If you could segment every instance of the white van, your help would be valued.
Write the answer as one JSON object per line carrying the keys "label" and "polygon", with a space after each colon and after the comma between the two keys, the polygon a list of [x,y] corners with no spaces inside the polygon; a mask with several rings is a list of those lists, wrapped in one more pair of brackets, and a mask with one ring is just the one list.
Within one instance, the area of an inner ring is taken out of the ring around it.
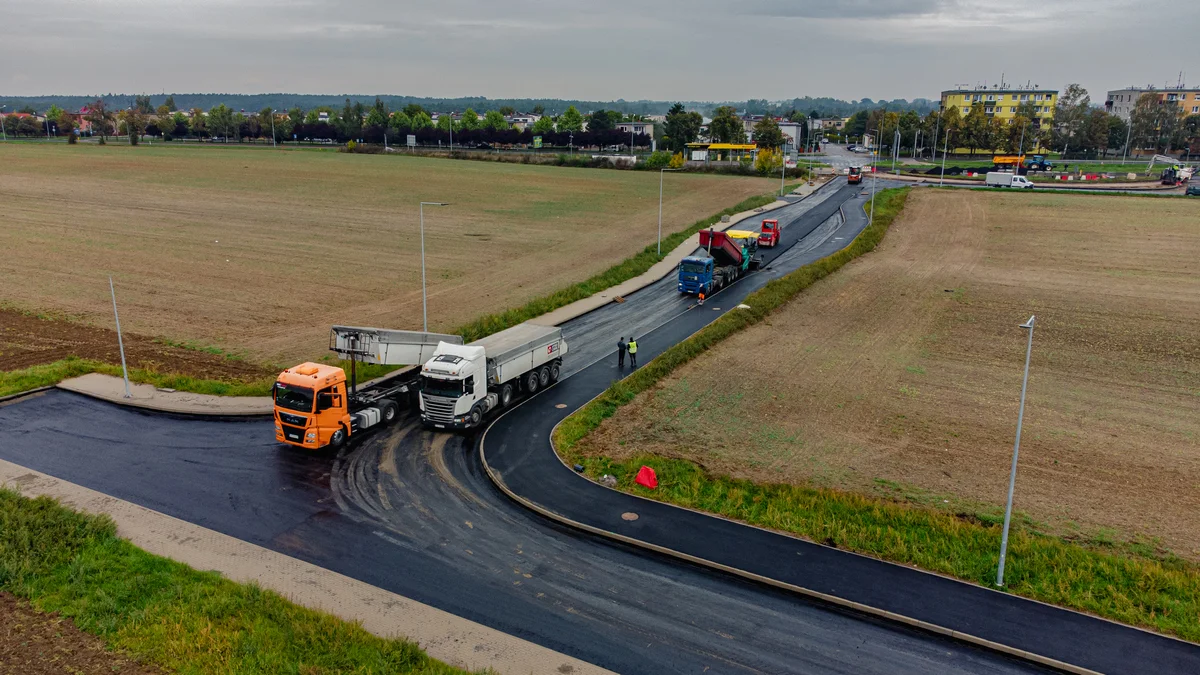
{"label": "white van", "polygon": [[985,184],[990,187],[1008,187],[1032,189],[1035,185],[1025,177],[1006,172],[990,172],[986,174]]}

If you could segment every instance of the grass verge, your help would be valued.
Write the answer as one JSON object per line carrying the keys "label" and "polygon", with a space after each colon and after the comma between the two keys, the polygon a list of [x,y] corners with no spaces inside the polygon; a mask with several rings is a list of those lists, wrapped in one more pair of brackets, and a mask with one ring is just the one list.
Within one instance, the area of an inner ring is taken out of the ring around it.
{"label": "grass verge", "polygon": [[[120,366],[94,360],[69,357],[52,363],[33,366],[20,370],[0,372],[0,397],[46,386],[51,386],[66,379],[90,373],[101,373],[118,377],[123,376]],[[178,374],[164,373],[142,368],[133,368],[128,371],[131,382],[151,384],[155,386],[196,393],[225,396],[269,396],[275,378],[265,378],[261,380],[248,382],[236,382],[200,379]]]}
{"label": "grass verge", "polygon": [[75,512],[46,497],[28,499],[8,490],[0,490],[0,588],[31,601],[41,611],[55,611],[71,618],[78,627],[103,639],[110,648],[126,652],[138,659],[177,672],[210,673],[301,673],[312,675],[339,673],[402,673],[455,674],[465,672],[429,658],[414,642],[375,637],[356,624],[294,604],[277,594],[253,585],[234,583],[213,572],[201,572],[179,563],[150,554],[117,537],[111,519]]}
{"label": "grass verge", "polygon": [[576,443],[624,405],[678,368],[738,331],[762,321],[772,312],[809,286],[840,268],[851,260],[873,249],[882,238],[891,222],[902,209],[911,188],[897,188],[878,192],[875,210],[875,222],[861,232],[849,246],[834,254],[805,266],[786,276],[773,280],[761,289],[749,295],[744,302],[750,308],[727,313],[686,340],[679,343],[617,383],[562,422],[555,433],[555,443],[559,453],[570,458]]}
{"label": "grass verge", "polygon": [[[660,260],[656,243],[648,246],[635,255],[584,281],[572,285],[548,295],[534,299],[522,306],[481,317],[453,331],[469,342],[537,317],[617,285],[644,273]],[[749,198],[708,218],[698,221],[686,229],[666,235],[662,241],[662,251],[669,252],[699,231],[719,222],[722,216],[732,215],[764,206],[777,200],[776,192],[766,195]]]}
{"label": "grass verge", "polygon": [[[583,463],[592,479],[608,473],[617,479],[617,488],[647,498],[705,511],[751,524],[989,586],[994,582],[1000,535],[999,525],[976,517],[841,491],[786,484],[762,484],[708,473],[695,463],[685,460],[646,455],[619,462],[603,457],[583,458],[577,443],[623,405],[731,334],[757,323],[800,292],[854,258],[874,249],[904,204],[908,189],[881,191],[875,221],[848,248],[770,283],[744,300],[751,309],[729,313],[616,384],[568,418],[555,430],[555,447],[567,463]],[[1200,642],[1200,567],[1176,557],[1096,541],[1084,546],[1040,533],[1019,516],[1010,535],[1005,591],[1167,633]],[[632,481],[643,464],[655,469],[659,481],[658,490],[646,490]]]}

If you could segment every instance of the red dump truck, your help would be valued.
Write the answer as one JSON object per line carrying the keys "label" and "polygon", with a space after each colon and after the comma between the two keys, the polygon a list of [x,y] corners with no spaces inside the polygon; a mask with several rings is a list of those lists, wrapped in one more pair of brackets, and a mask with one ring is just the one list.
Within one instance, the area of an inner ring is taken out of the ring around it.
{"label": "red dump truck", "polygon": [[735,231],[725,232],[710,230],[701,230],[699,240],[700,246],[706,249],[706,255],[689,256],[682,261],[679,270],[679,292],[693,294],[700,292],[710,294],[733,282],[749,270],[756,268],[760,262],[755,256],[758,246],[758,234],[746,231]]}

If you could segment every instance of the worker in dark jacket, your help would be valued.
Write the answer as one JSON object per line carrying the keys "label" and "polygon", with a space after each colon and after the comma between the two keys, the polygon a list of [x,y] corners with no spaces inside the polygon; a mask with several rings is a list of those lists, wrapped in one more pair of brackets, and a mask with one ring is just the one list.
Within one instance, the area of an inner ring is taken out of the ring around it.
{"label": "worker in dark jacket", "polygon": [[619,339],[617,347],[618,353],[618,364],[619,368],[623,368],[625,359],[625,355],[627,350],[627,345],[623,337]]}
{"label": "worker in dark jacket", "polygon": [[630,337],[628,341],[627,347],[629,354],[632,369],[637,367],[636,356],[638,349],[638,345],[636,341],[633,337]]}

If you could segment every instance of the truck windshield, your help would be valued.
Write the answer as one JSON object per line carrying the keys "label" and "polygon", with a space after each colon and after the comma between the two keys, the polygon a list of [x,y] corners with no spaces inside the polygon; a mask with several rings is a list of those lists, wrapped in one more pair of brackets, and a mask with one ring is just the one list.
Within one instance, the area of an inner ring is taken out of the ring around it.
{"label": "truck windshield", "polygon": [[459,398],[464,394],[463,380],[447,380],[425,376],[423,374],[422,379],[422,390],[429,395],[452,398]]}
{"label": "truck windshield", "polygon": [[275,403],[278,407],[300,412],[312,412],[314,395],[311,389],[286,385],[282,383],[277,383],[274,392]]}
{"label": "truck windshield", "polygon": [[707,266],[706,263],[685,261],[681,263],[681,269],[683,272],[695,274],[701,274],[705,272]]}

